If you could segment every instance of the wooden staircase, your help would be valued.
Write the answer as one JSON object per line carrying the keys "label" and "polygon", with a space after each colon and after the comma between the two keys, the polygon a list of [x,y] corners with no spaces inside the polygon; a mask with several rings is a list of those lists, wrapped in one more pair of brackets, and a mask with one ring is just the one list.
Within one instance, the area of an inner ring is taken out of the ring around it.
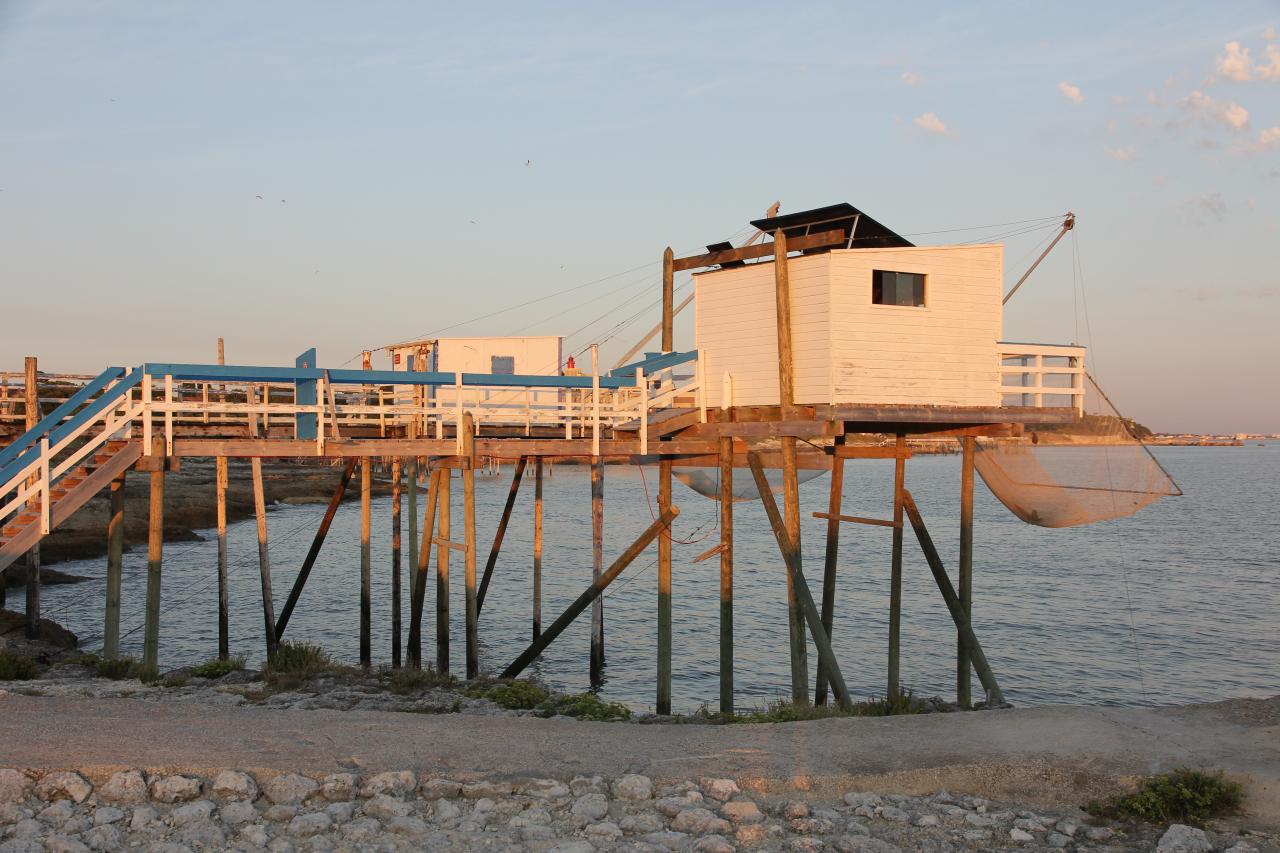
{"label": "wooden staircase", "polygon": [[[110,483],[114,478],[134,464],[141,457],[142,445],[138,440],[127,441],[106,441],[95,454],[60,478],[51,488],[50,528],[55,529]],[[38,509],[28,508],[14,517],[0,531],[0,571],[4,570],[43,538]]]}

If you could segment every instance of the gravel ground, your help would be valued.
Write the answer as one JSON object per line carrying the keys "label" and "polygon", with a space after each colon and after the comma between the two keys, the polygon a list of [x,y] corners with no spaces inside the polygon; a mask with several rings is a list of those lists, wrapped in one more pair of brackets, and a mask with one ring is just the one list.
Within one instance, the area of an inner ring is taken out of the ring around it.
{"label": "gravel ground", "polygon": [[365,776],[347,772],[314,777],[291,773],[267,776],[232,770],[208,778],[191,775],[149,775],[139,770],[119,770],[95,785],[77,771],[32,772],[0,768],[0,853],[142,850],[166,851],[229,850],[311,851],[518,850],[584,853],[588,851],[690,851],[777,850],[888,853],[895,851],[1027,850],[1172,851],[1277,851],[1274,839],[1222,835],[1178,825],[1165,829],[1097,824],[1081,813],[1047,813],[966,795],[901,796],[850,790],[838,802],[750,795],[732,778],[705,778],[658,785],[647,776],[458,781],[393,770]]}

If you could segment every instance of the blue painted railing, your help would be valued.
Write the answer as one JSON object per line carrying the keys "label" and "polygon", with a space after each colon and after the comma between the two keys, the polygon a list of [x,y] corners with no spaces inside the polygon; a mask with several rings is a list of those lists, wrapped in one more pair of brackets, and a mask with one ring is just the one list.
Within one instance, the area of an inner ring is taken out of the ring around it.
{"label": "blue painted railing", "polygon": [[38,421],[34,428],[29,430],[0,452],[0,467],[4,466],[53,429],[65,418],[108,385],[112,381],[124,375],[126,369],[119,367],[110,367]]}
{"label": "blue painted railing", "polygon": [[[304,368],[187,364],[147,363],[143,366],[147,373],[156,377],[170,375],[177,381],[250,382],[294,382],[319,379],[327,375],[329,382],[341,385],[394,385],[455,386],[459,375],[453,372],[422,372],[379,370],[363,370]],[[591,376],[579,376],[461,373],[462,384],[467,387],[580,388],[590,389],[593,385]],[[631,376],[600,376],[601,388],[635,387],[634,369]]]}
{"label": "blue painted railing", "polygon": [[621,366],[611,371],[609,377],[620,377],[630,375],[633,379],[637,369],[643,369],[645,376],[650,375],[660,370],[697,360],[698,350],[692,350],[683,353],[677,352],[649,355],[644,359]]}

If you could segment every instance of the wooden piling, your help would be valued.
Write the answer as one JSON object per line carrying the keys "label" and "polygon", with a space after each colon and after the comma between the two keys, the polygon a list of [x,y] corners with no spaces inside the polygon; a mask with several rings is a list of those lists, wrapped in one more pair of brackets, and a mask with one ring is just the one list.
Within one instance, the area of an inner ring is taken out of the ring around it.
{"label": "wooden piling", "polygon": [[661,348],[663,353],[671,352],[674,348],[673,324],[674,316],[674,254],[672,248],[668,247],[664,251],[662,263],[662,321]]}
{"label": "wooden piling", "polygon": [[143,653],[142,665],[144,670],[154,673],[158,668],[158,653],[163,542],[163,522],[165,473],[162,464],[150,472],[149,518],[148,537],[148,564],[145,607]]}
{"label": "wooden piling", "polygon": [[[450,648],[449,549],[447,545],[437,544],[436,596],[436,619],[437,671],[448,674],[450,666]],[[450,536],[450,521],[451,499],[450,490],[452,474],[451,469],[442,467],[438,470],[437,489],[437,530],[434,535],[427,531],[422,547],[427,548],[434,538],[438,541],[448,541]]]}
{"label": "wooden piling", "polygon": [[230,655],[229,640],[229,585],[228,562],[229,557],[227,527],[227,491],[229,483],[228,457],[220,456],[215,458],[215,493],[217,536],[218,631],[218,655],[220,659],[228,659]]}
{"label": "wooden piling", "polygon": [[109,493],[109,517],[107,531],[107,545],[106,607],[103,636],[103,657],[110,660],[119,657],[120,616],[123,554],[124,550],[124,521],[126,469],[111,481]]}
{"label": "wooden piling", "polygon": [[[833,454],[828,511],[822,595],[822,623],[829,636],[832,636],[838,563],[840,524],[840,514],[842,506],[844,459],[837,454]],[[815,687],[815,705],[826,705],[828,689],[825,667],[820,659],[817,669],[817,677]],[[844,435],[836,436],[835,443],[837,447],[844,444]]]}
{"label": "wooden piling", "polygon": [[[604,510],[603,461],[601,457],[594,456],[591,465],[591,512],[593,549],[592,578],[593,582],[599,578],[604,568],[603,563]],[[604,630],[603,597],[596,597],[592,602],[589,676],[592,685],[600,685],[603,681],[603,672],[605,659],[604,646]]]}
{"label": "wooden piling", "polygon": [[391,552],[392,616],[391,622],[392,638],[392,666],[399,669],[402,665],[402,599],[401,532],[402,490],[403,472],[401,459],[396,456],[391,465],[392,489]]}
{"label": "wooden piling", "polygon": [[533,530],[532,627],[532,637],[535,641],[541,635],[541,597],[542,575],[543,523],[543,457],[537,456],[535,460],[535,488]]}
{"label": "wooden piling", "polygon": [[733,465],[733,439],[727,436],[719,438],[720,584],[720,714],[731,715],[734,711],[734,649],[733,626]]}
{"label": "wooden piling", "polygon": [[900,643],[902,584],[903,534],[903,504],[905,488],[905,460],[906,441],[904,433],[897,433],[895,447],[896,451],[893,502],[893,522],[890,591],[890,606],[888,630],[888,655],[886,695],[891,698],[898,697],[900,689]]}
{"label": "wooden piling", "polygon": [[[960,519],[960,535],[958,569],[959,601],[967,619],[972,622],[972,607],[974,466],[977,440],[972,436],[963,436],[962,441],[962,463]],[[957,630],[957,702],[963,709],[972,705],[971,688],[972,657],[965,635]]]}
{"label": "wooden piling", "polygon": [[322,547],[333,520],[336,515],[357,465],[357,459],[351,458],[347,462],[324,515],[278,619],[275,630],[277,640],[283,636],[288,623]]}
{"label": "wooden piling", "polygon": [[[252,485],[255,505],[264,625],[265,642],[268,656],[274,653],[278,647],[273,601],[264,489],[261,458],[255,456],[250,459]],[[248,418],[250,437],[256,437],[258,433],[257,416],[251,413]],[[246,388],[246,402],[251,406],[256,403],[254,387],[250,383]]]}
{"label": "wooden piling", "polygon": [[989,704],[996,705],[1003,704],[1003,695],[991,669],[969,619],[953,586],[911,494],[904,491],[904,508],[916,534],[931,571],[957,629],[965,637],[966,648],[970,651],[973,666],[987,694]]}
{"label": "wooden piling", "polygon": [[412,585],[412,597],[408,643],[408,655],[410,666],[415,669],[421,669],[422,652],[421,645],[421,627],[427,577],[431,551],[431,539],[436,522],[437,508],[439,497],[439,482],[443,469],[438,469],[429,473],[427,502],[422,526],[424,541],[419,551],[418,560],[415,572],[416,580]]}
{"label": "wooden piling", "polygon": [[477,566],[476,555],[477,545],[475,507],[475,466],[477,462],[474,439],[474,422],[471,412],[466,412],[462,418],[464,466],[461,475],[463,485],[464,533],[465,631],[466,676],[470,680],[479,675]]}
{"label": "wooden piling", "polygon": [[361,515],[360,544],[360,662],[362,667],[368,668],[372,665],[371,617],[371,578],[372,566],[371,543],[371,501],[372,473],[371,460],[367,456],[360,461]]}
{"label": "wooden piling", "polygon": [[[216,505],[218,554],[217,558],[218,588],[218,655],[220,659],[228,659],[230,655],[229,638],[229,596],[227,520],[226,496],[229,483],[228,460],[226,456],[217,456],[215,460],[215,501]],[[223,337],[217,337],[217,364],[225,366],[225,347]],[[220,402],[226,403],[225,385],[223,385],[219,397]]]}
{"label": "wooden piling", "polygon": [[591,585],[519,656],[502,673],[500,677],[506,679],[515,678],[553,641],[561,634],[566,627],[626,569],[671,522],[680,513],[677,507],[671,507],[660,515],[599,578],[594,579]]}
{"label": "wooden piling", "polygon": [[[27,551],[25,558],[26,568],[25,601],[26,629],[25,634],[28,639],[36,639],[40,637],[40,612],[41,556],[38,542]],[[42,417],[38,393],[38,364],[36,356],[29,356],[24,359],[25,377],[24,398],[25,425],[27,430],[33,429]],[[28,503],[28,507],[39,512],[40,501],[48,501],[50,497],[46,494],[41,498],[34,499]]]}
{"label": "wooden piling", "polygon": [[[774,233],[775,299],[779,389],[781,415],[785,419],[792,415],[794,408],[794,373],[787,240],[785,232],[780,229]],[[808,704],[808,668],[804,618],[791,573],[787,574],[787,595],[792,687],[792,701],[797,704]],[[799,560],[801,546],[799,496],[795,437],[785,435],[780,438],[782,466],[785,520],[788,536]]]}
{"label": "wooden piling", "polygon": [[516,461],[512,481],[482,576],[477,597],[477,613],[482,612],[484,602],[499,555],[508,525],[512,514],[527,462],[527,457],[521,455]]}
{"label": "wooden piling", "polygon": [[847,710],[853,706],[827,633],[824,628],[803,574],[798,544],[790,539],[785,522],[779,512],[758,454],[752,451],[747,458],[760,496],[788,572],[792,577],[797,598],[818,652],[820,661],[826,662],[824,668],[840,708]]}
{"label": "wooden piling", "polygon": [[[672,542],[670,528],[663,528],[658,537],[657,667],[656,710],[657,714],[670,714],[672,698],[673,615],[672,610]],[[665,515],[672,508],[672,460],[665,455],[659,462],[659,484],[658,505],[659,513]]]}
{"label": "wooden piling", "polygon": [[415,590],[419,549],[419,523],[417,513],[419,481],[419,461],[417,456],[411,456],[405,462],[406,488],[406,510],[408,517],[407,547],[408,585],[408,597],[412,600]]}

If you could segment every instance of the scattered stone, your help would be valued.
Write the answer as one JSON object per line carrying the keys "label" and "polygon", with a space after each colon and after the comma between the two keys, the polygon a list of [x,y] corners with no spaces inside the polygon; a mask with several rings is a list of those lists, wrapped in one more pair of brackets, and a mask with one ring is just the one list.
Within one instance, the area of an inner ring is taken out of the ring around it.
{"label": "scattered stone", "polygon": [[51,836],[45,840],[45,850],[49,853],[90,853],[89,848],[82,842],[73,838],[62,836]]}
{"label": "scattered stone", "polygon": [[214,779],[211,788],[211,794],[215,797],[222,800],[247,800],[252,801],[257,798],[259,791],[256,781],[247,773],[231,770],[220,772]]}
{"label": "scattered stone", "polygon": [[646,776],[635,774],[627,774],[614,781],[611,787],[612,793],[616,799],[633,801],[653,799],[654,787],[652,780]]}
{"label": "scattered stone", "polygon": [[565,798],[571,794],[569,786],[557,780],[551,779],[532,779],[521,783],[515,787],[516,793],[533,798],[547,800]]}
{"label": "scattered stone", "polygon": [[882,798],[877,794],[868,792],[849,792],[844,795],[844,802],[850,806],[866,806],[873,807],[881,805],[883,802]]}
{"label": "scattered stone", "polygon": [[30,777],[20,771],[6,768],[0,770],[0,803],[15,803],[24,801],[29,795],[33,786]]}
{"label": "scattered stone", "polygon": [[792,801],[785,804],[782,810],[783,817],[789,820],[798,819],[808,817],[809,813],[809,808],[807,804],[801,801]]}
{"label": "scattered stone", "polygon": [[487,781],[479,781],[461,785],[461,793],[463,797],[469,799],[510,797],[513,791],[513,786],[510,782]]}
{"label": "scattered stone", "polygon": [[450,821],[458,819],[461,814],[461,810],[456,804],[449,800],[441,798],[434,803],[433,811],[433,815],[437,821]]}
{"label": "scattered stone", "polygon": [[703,794],[716,800],[723,802],[727,801],[740,792],[739,786],[734,780],[721,778],[704,778],[698,783]]}
{"label": "scattered stone", "polygon": [[719,813],[725,818],[736,824],[749,823],[755,823],[763,821],[764,817],[755,802],[748,800],[726,802],[721,808]]}
{"label": "scattered stone", "polygon": [[378,794],[364,803],[363,810],[365,815],[385,821],[411,814],[411,806],[397,797],[393,797],[386,794]]}
{"label": "scattered stone", "polygon": [[697,853],[735,853],[736,847],[725,838],[719,835],[714,834],[706,836],[701,839],[694,845],[693,850]]}
{"label": "scattered stone", "polygon": [[1206,853],[1213,850],[1213,846],[1209,841],[1204,831],[1196,828],[1181,824],[1172,824],[1160,838],[1156,848],[1157,853]]}
{"label": "scattered stone", "polygon": [[169,820],[174,827],[181,826],[200,820],[208,819],[214,813],[215,805],[209,800],[197,800],[175,808],[169,815]]}
{"label": "scattered stone", "polygon": [[292,835],[300,837],[309,837],[326,832],[332,827],[333,821],[329,816],[321,811],[295,816],[287,826],[287,831]]}
{"label": "scattered stone", "polygon": [[152,799],[162,803],[174,803],[191,801],[199,798],[202,790],[202,783],[200,779],[182,775],[174,775],[157,779],[152,782],[150,790]]}
{"label": "scattered stone", "polygon": [[940,818],[937,815],[927,814],[917,818],[914,825],[918,827],[935,827],[940,826],[941,822]]}
{"label": "scattered stone", "polygon": [[153,807],[147,806],[139,806],[133,810],[130,822],[130,829],[134,831],[145,830],[158,819],[158,812]]}
{"label": "scattered stone", "polygon": [[671,829],[677,832],[700,835],[713,833],[720,834],[727,834],[733,831],[728,821],[718,817],[706,808],[690,808],[678,813],[672,822]]}
{"label": "scattered stone", "polygon": [[901,848],[883,840],[859,835],[846,835],[833,842],[835,849],[841,853],[901,853]]}
{"label": "scattered stone", "polygon": [[396,771],[379,773],[366,779],[360,787],[359,796],[363,798],[369,798],[382,794],[394,795],[402,798],[412,793],[416,789],[417,781],[413,773],[408,771]]}
{"label": "scattered stone", "polygon": [[182,829],[179,835],[180,839],[187,844],[200,848],[213,850],[225,848],[226,834],[222,827],[208,819],[189,824]]}
{"label": "scattered stone", "polygon": [[37,816],[44,823],[52,826],[61,827],[75,815],[73,804],[66,800],[59,800],[40,811]]}
{"label": "scattered stone", "polygon": [[1046,843],[1052,848],[1059,849],[1063,849],[1069,846],[1072,842],[1071,837],[1056,831],[1050,833],[1046,839]]}
{"label": "scattered stone", "polygon": [[321,796],[332,802],[351,801],[355,795],[357,783],[357,777],[351,773],[335,773],[322,778],[320,791]]}
{"label": "scattered stone", "polygon": [[584,828],[584,834],[593,840],[609,842],[622,838],[623,832],[617,824],[609,821],[601,822],[590,824]]}
{"label": "scattered stone", "polygon": [[263,813],[263,817],[267,820],[279,823],[289,822],[297,815],[298,811],[297,806],[289,804],[279,804],[268,807]]}
{"label": "scattered stone", "polygon": [[319,790],[320,786],[316,781],[308,777],[293,773],[286,773],[274,777],[262,785],[262,792],[274,804],[295,804],[300,803],[311,797]]}
{"label": "scattered stone", "polygon": [[427,834],[430,830],[427,824],[419,818],[408,816],[401,816],[390,821],[386,826],[386,830],[393,834],[411,837],[418,837]]}
{"label": "scattered stone", "polygon": [[886,820],[899,823],[908,823],[911,819],[911,815],[903,809],[892,806],[883,806],[878,811],[878,816]]}
{"label": "scattered stone", "polygon": [[139,803],[145,801],[147,796],[147,785],[142,773],[136,770],[126,770],[113,773],[98,791],[97,796],[100,801],[119,803]]}
{"label": "scattered stone", "polygon": [[125,813],[120,809],[110,806],[100,806],[95,810],[93,819],[96,826],[112,824],[116,823],[124,819]]}
{"label": "scattered stone", "polygon": [[78,773],[70,771],[60,771],[47,774],[41,778],[35,787],[35,794],[40,798],[46,800],[68,799],[78,804],[84,802],[93,791],[93,786]]}
{"label": "scattered stone", "polygon": [[550,848],[550,853],[592,853],[596,849],[590,842],[583,840],[576,840],[572,841],[567,841]]}
{"label": "scattered stone", "polygon": [[1030,833],[1022,829],[1014,828],[1009,831],[1009,836],[1012,841],[1019,843],[1025,843],[1034,841],[1034,836]]}
{"label": "scattered stone", "polygon": [[591,821],[598,821],[607,815],[609,810],[609,801],[602,793],[588,793],[576,799],[571,809],[572,814],[581,816]]}
{"label": "scattered stone", "polygon": [[575,797],[580,796],[586,793],[606,793],[606,788],[603,779],[599,776],[586,777],[582,776],[578,776],[571,780],[569,784],[571,792]]}
{"label": "scattered stone", "polygon": [[252,803],[245,800],[224,804],[219,813],[221,819],[228,824],[235,825],[252,822],[259,819],[259,815]]}

